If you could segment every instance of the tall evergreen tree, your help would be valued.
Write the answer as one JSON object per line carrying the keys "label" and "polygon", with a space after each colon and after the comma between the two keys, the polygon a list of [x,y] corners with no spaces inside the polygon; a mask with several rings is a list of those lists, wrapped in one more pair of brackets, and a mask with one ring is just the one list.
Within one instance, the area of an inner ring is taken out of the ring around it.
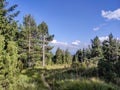
{"label": "tall evergreen tree", "polygon": [[[117,46],[118,45],[116,39],[114,39],[112,34],[110,34],[109,37],[108,41],[104,41],[103,44],[103,50],[104,56],[106,59],[114,62],[117,58],[118,51]],[[108,50],[105,50],[106,49]]]}
{"label": "tall evergreen tree", "polygon": [[54,47],[49,46],[49,42],[53,40],[54,35],[50,35],[49,33],[47,24],[44,22],[42,22],[42,23],[38,25],[38,35],[37,33],[38,39],[40,46],[40,48],[42,44],[42,66],[45,66],[45,62],[47,61],[45,61],[46,57],[50,55],[49,52],[50,54],[50,50]]}
{"label": "tall evergreen tree", "polygon": [[4,48],[5,46],[4,38],[5,40],[4,36],[0,35],[0,71],[3,69],[4,65],[3,59],[5,52]]}
{"label": "tall evergreen tree", "polygon": [[65,51],[65,61],[64,59],[65,63],[70,64],[72,63],[72,57],[69,51],[68,50],[67,48]]}
{"label": "tall evergreen tree", "polygon": [[18,5],[14,5],[7,9],[6,7],[8,4],[9,3],[5,1],[7,0],[1,0],[0,3],[0,41],[1,39],[0,44],[1,42],[0,47],[0,66],[1,64],[0,69],[0,86],[1,90],[3,88],[9,90],[7,89],[11,89],[15,88],[17,80],[17,78],[16,78],[18,74],[19,70],[18,65],[18,55],[17,51],[18,49],[15,41],[17,40],[16,36],[18,31],[17,22],[13,18],[17,16],[19,12],[12,13],[15,9],[17,6]]}
{"label": "tall evergreen tree", "polygon": [[58,48],[57,49],[55,55],[56,59],[55,57],[56,61],[56,64],[63,64],[64,60],[63,62],[63,53],[62,49]]}
{"label": "tall evergreen tree", "polygon": [[16,17],[19,13],[19,11],[15,12],[13,11],[16,9],[17,5],[14,5],[8,8],[6,8],[8,4],[9,3],[5,1],[7,0],[1,0],[0,3],[0,34],[4,36],[5,38],[6,43],[8,42],[6,41],[12,40],[16,40],[16,35],[18,34],[16,34],[18,31],[17,23],[14,19],[14,17]]}
{"label": "tall evergreen tree", "polygon": [[[77,51],[74,58],[75,60],[73,61],[77,62],[84,62],[83,55],[83,53],[81,49],[77,50]],[[76,60],[77,60],[78,61],[76,61]]]}
{"label": "tall evergreen tree", "polygon": [[116,76],[115,64],[118,60],[118,50],[117,46],[118,48],[117,44],[118,46],[117,41],[118,40],[114,39],[112,34],[110,34],[108,40],[104,40],[103,43],[102,50],[103,48],[103,52],[104,58],[103,56],[102,60],[99,61],[98,66],[99,73],[100,77],[104,77],[107,81],[109,81],[113,80]]}
{"label": "tall evergreen tree", "polygon": [[102,57],[102,53],[101,44],[99,43],[101,43],[98,37],[96,36],[92,41],[91,39],[92,45],[91,44],[92,49],[91,52],[92,50],[91,55],[93,57]]}
{"label": "tall evergreen tree", "polygon": [[6,39],[2,36],[0,36],[0,43],[1,41],[0,48],[1,52],[0,53],[0,77],[1,75],[0,80],[0,84],[2,88],[7,88],[5,89],[14,88],[17,86],[16,84],[19,72],[18,61],[17,47],[16,43],[12,41],[8,41],[7,47],[4,51],[5,44],[4,39]]}
{"label": "tall evergreen tree", "polygon": [[34,62],[34,57],[35,49],[34,51],[35,47],[36,40],[37,34],[37,28],[36,23],[33,17],[29,14],[30,15],[27,15],[24,17],[23,26],[21,26],[21,31],[20,32],[18,44],[19,44],[20,50],[19,52],[21,56],[20,58],[24,64],[28,66],[29,67],[33,66]]}

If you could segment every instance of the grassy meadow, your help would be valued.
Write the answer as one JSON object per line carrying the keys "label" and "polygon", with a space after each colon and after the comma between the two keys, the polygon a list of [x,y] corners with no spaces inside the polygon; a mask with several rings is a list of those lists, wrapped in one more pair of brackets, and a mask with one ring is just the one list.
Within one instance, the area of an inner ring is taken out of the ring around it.
{"label": "grassy meadow", "polygon": [[91,73],[93,74],[96,70],[94,66],[92,69],[92,67],[88,69],[85,67],[73,68],[72,66],[68,65],[51,65],[53,66],[40,67],[31,68],[23,70],[22,71],[18,81],[20,82],[17,90],[120,90],[120,87],[111,83],[107,83],[104,81],[98,78],[97,75],[92,76],[90,76],[90,72]]}

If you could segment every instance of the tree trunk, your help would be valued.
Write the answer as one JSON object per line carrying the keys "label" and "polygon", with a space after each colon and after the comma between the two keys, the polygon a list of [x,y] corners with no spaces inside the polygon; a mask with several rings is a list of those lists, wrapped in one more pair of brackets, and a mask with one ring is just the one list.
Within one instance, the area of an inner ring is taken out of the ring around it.
{"label": "tree trunk", "polygon": [[43,61],[42,59],[42,65],[44,68],[45,64],[45,35],[43,35],[43,46],[42,51],[43,49],[42,57]]}
{"label": "tree trunk", "polygon": [[29,31],[29,35],[28,40],[29,38],[28,45],[28,67],[32,66],[31,65],[30,55],[31,51],[31,35]]}

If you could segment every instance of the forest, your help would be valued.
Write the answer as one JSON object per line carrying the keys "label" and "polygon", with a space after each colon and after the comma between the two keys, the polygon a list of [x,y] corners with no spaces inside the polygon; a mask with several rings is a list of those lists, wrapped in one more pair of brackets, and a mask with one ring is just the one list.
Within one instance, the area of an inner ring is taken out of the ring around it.
{"label": "forest", "polygon": [[95,38],[91,39],[91,44],[86,48],[81,48],[73,55],[70,53],[68,49],[64,50],[60,49],[62,48],[57,48],[55,54],[51,51],[54,47],[50,45],[50,42],[54,39],[54,35],[51,35],[49,32],[47,23],[43,20],[41,24],[36,24],[36,22],[34,18],[31,14],[28,14],[23,17],[23,22],[20,24],[18,24],[18,21],[14,19],[19,15],[20,11],[16,11],[17,5],[16,4],[8,8],[8,2],[5,0],[0,0],[0,90],[120,90],[120,40],[114,37],[112,33],[108,33],[108,39],[101,41],[100,40],[98,36],[95,36]]}

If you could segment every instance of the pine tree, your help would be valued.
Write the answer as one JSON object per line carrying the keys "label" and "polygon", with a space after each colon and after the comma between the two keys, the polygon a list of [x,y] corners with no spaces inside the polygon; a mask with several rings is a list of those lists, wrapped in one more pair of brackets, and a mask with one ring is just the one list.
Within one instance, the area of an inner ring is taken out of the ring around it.
{"label": "pine tree", "polygon": [[62,49],[58,48],[57,49],[55,54],[56,60],[56,64],[63,64],[63,53]]}
{"label": "pine tree", "polygon": [[116,55],[117,53],[115,64],[115,71],[117,75],[117,77],[120,77],[120,67],[119,69],[120,65],[120,40],[117,40],[116,48],[117,47],[116,49],[117,51]]}
{"label": "pine tree", "polygon": [[78,62],[77,57],[76,55],[73,55],[72,59],[72,63],[77,63]]}
{"label": "pine tree", "polygon": [[77,62],[83,62],[83,53],[81,49],[79,49],[76,53],[75,55],[77,60]]}
{"label": "pine tree", "polygon": [[101,44],[99,43],[101,43],[98,37],[96,36],[92,41],[91,39],[92,45],[91,44],[92,49],[91,52],[92,50],[91,55],[93,57],[102,57],[102,53]]}
{"label": "pine tree", "polygon": [[[3,59],[5,64],[4,67],[5,71],[4,74],[5,78],[5,82],[8,83],[9,83],[9,88],[11,89],[15,88],[14,89],[17,87],[17,83],[19,72],[18,61],[17,46],[15,42],[11,41],[9,41],[8,44],[4,59]],[[8,82],[6,82],[7,81],[8,79]]]}
{"label": "pine tree", "polygon": [[117,47],[118,43],[117,45],[117,40],[113,38],[113,36],[114,35],[110,34],[108,40],[104,40],[103,43],[102,50],[103,48],[103,53],[104,57],[99,61],[98,65],[99,75],[100,77],[104,77],[107,81],[109,81],[113,80],[116,76],[117,75],[115,71],[116,71],[115,68],[115,64],[118,60],[118,45]]}
{"label": "pine tree", "polygon": [[50,52],[50,50],[54,47],[49,46],[49,42],[53,40],[54,35],[50,35],[49,33],[47,24],[44,22],[42,22],[42,23],[38,25],[38,34],[37,34],[40,47],[41,47],[42,44],[42,66],[46,66],[45,65],[46,60],[45,62],[46,56],[47,58]]}
{"label": "pine tree", "polygon": [[1,71],[0,76],[1,76],[0,79],[0,85],[1,85],[0,87],[3,88],[9,89],[12,88],[16,88],[17,84],[16,85],[18,76],[19,73],[18,60],[17,48],[16,43],[12,41],[8,41],[8,44],[6,50],[4,50],[5,44],[4,40],[6,39],[2,36],[0,36],[0,42],[2,42],[0,45],[0,51],[1,49],[0,56],[0,73]]}
{"label": "pine tree", "polygon": [[65,51],[65,63],[70,64],[72,63],[72,57],[69,51],[68,50],[67,48]]}
{"label": "pine tree", "polygon": [[13,18],[17,16],[19,12],[14,12],[16,13],[11,14],[15,9],[17,6],[18,5],[14,5],[7,9],[6,7],[8,4],[9,3],[5,1],[7,0],[1,0],[0,3],[0,44],[1,42],[0,47],[0,66],[1,64],[0,69],[0,88],[3,89],[3,88],[9,90],[7,89],[12,89],[16,87],[16,81],[17,83],[16,76],[17,76],[19,72],[19,68],[17,67],[18,65],[17,66],[18,59],[18,55],[17,51],[18,49],[15,41],[17,40],[17,36],[16,36],[18,31],[17,22]]}
{"label": "pine tree", "polygon": [[86,51],[85,54],[86,52],[86,57],[87,59],[91,59],[91,48],[88,48],[84,51]]}
{"label": "pine tree", "polygon": [[[7,0],[1,0],[0,3],[0,34],[4,36],[5,38],[6,43],[8,42],[6,41],[13,40],[15,41],[17,36],[16,35],[18,34],[16,34],[18,31],[17,23],[14,19],[19,13],[19,11],[15,12],[13,11],[16,9],[17,5],[14,5],[10,7],[7,9],[6,7],[8,4],[9,3],[5,1]],[[12,14],[10,13],[13,12]]]}
{"label": "pine tree", "polygon": [[19,53],[21,57],[20,58],[20,59],[23,63],[25,67],[26,66],[30,67],[34,65],[34,61],[35,49],[35,45],[37,42],[36,43],[37,33],[37,28],[36,23],[33,17],[29,14],[30,15],[26,15],[24,18],[23,25],[21,25],[21,31],[20,31],[18,44],[20,49],[19,48]]}
{"label": "pine tree", "polygon": [[[3,67],[4,67],[4,62],[3,62],[3,58],[5,53],[5,50],[4,51],[5,43],[4,40],[5,39],[4,36],[0,35],[0,72],[3,70]],[[1,74],[1,73],[0,73]],[[1,81],[1,80],[0,81]],[[0,82],[1,83],[1,82]]]}
{"label": "pine tree", "polygon": [[117,43],[116,39],[114,39],[112,34],[110,34],[109,37],[109,39],[104,41],[103,44],[103,50],[104,56],[106,59],[114,62],[116,60],[117,56],[118,49],[117,48]]}

